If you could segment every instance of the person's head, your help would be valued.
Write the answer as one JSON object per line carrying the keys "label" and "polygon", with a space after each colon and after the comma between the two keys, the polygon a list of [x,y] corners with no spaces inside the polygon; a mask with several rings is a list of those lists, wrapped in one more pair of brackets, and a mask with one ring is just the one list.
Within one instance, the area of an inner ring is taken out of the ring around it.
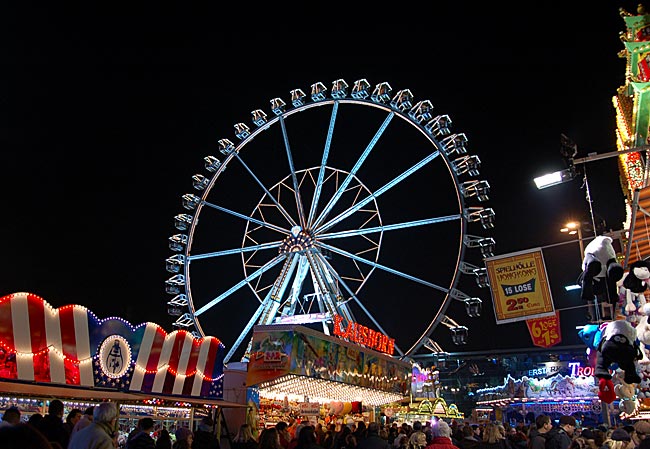
{"label": "person's head", "polygon": [[50,403],[48,407],[48,414],[53,416],[57,416],[58,417],[63,418],[64,412],[64,406],[63,402],[57,399],[53,399]]}
{"label": "person's head", "polygon": [[546,415],[540,415],[536,417],[535,421],[537,430],[543,433],[547,432],[552,426],[552,424],[550,416]]}
{"label": "person's head", "polygon": [[81,419],[82,415],[82,411],[77,408],[75,408],[70,411],[66,417],[66,423],[70,425],[71,426],[73,426]]}
{"label": "person's head", "polygon": [[650,435],[650,422],[646,420],[638,420],[634,425],[634,429],[636,438],[640,441],[641,440],[647,438],[648,435]]}
{"label": "person's head", "polygon": [[483,441],[489,443],[494,443],[500,441],[502,436],[497,424],[493,423],[488,423],[485,427],[483,433]]}
{"label": "person's head", "polygon": [[298,434],[297,433],[298,441],[298,446],[303,447],[307,447],[316,444],[316,436],[314,427],[310,425],[303,425]]}
{"label": "person's head", "polygon": [[572,436],[575,430],[576,426],[576,421],[574,417],[568,415],[564,415],[560,417],[559,422],[559,426],[570,436]]}
{"label": "person's head", "polygon": [[367,432],[370,434],[373,433],[371,434],[379,433],[379,424],[375,422],[372,422],[368,424],[367,428]]}
{"label": "person's head", "polygon": [[419,421],[414,421],[412,426],[414,431],[421,431],[422,429],[422,423]]}
{"label": "person's head", "polygon": [[288,424],[282,420],[275,425],[275,428],[279,431],[283,431],[287,430]]}
{"label": "person's head", "polygon": [[629,443],[631,441],[631,437],[629,433],[627,431],[622,428],[617,428],[612,431],[612,432],[610,436],[610,439],[616,442],[617,441]]}
{"label": "person's head", "polygon": [[4,449],[23,449],[27,448],[32,449],[53,449],[53,446],[41,432],[35,431],[31,425],[24,423],[18,423],[11,426],[5,426],[0,428],[0,440]]}
{"label": "person's head", "polygon": [[2,421],[4,421],[14,425],[19,423],[20,422],[21,414],[20,410],[16,407],[14,406],[10,406],[12,407],[7,408],[3,414],[2,419]]}
{"label": "person's head", "polygon": [[440,419],[436,421],[435,425],[432,426],[432,435],[435,437],[447,437],[447,438],[451,437],[451,429],[449,425],[445,421]]}
{"label": "person's head", "polygon": [[201,419],[201,420],[198,426],[198,429],[202,431],[208,432],[212,432],[214,426],[214,422],[210,416],[206,416]]}
{"label": "person's head", "polygon": [[277,449],[281,448],[279,436],[279,433],[276,427],[273,427],[264,429],[260,435],[259,441],[259,445],[260,449]]}
{"label": "person's head", "polygon": [[29,424],[34,426],[38,426],[39,422],[43,419],[43,415],[40,413],[34,413],[29,417],[28,422]]}
{"label": "person's head", "polygon": [[105,423],[111,425],[113,424],[113,421],[117,419],[117,409],[115,403],[111,402],[103,402],[94,407],[93,414],[93,421],[96,423]]}
{"label": "person's head", "polygon": [[90,406],[86,408],[83,414],[82,418],[92,421],[93,419],[94,406]]}
{"label": "person's head", "polygon": [[167,441],[165,440],[170,440],[170,436],[169,431],[165,428],[164,427],[160,430],[158,438]]}
{"label": "person's head", "polygon": [[463,438],[470,438],[474,436],[474,431],[472,427],[468,425],[466,425],[462,427],[462,434]]}
{"label": "person's head", "polygon": [[141,418],[139,422],[139,426],[140,430],[145,431],[143,432],[149,433],[153,431],[154,427],[154,422],[152,418],[148,417],[143,417],[145,418]]}
{"label": "person's head", "polygon": [[240,442],[247,442],[255,439],[254,438],[252,433],[251,426],[245,423],[240,426],[239,431],[236,437],[235,436],[235,441]]}
{"label": "person's head", "polygon": [[191,447],[191,443],[193,439],[193,434],[191,430],[189,428],[185,427],[179,427],[175,432],[176,442],[180,441],[187,440]]}

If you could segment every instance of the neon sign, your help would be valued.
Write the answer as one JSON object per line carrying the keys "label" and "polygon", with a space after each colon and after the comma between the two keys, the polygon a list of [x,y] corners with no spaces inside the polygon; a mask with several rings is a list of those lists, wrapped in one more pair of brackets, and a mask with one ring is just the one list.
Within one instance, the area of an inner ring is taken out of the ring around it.
{"label": "neon sign", "polygon": [[341,338],[387,354],[392,355],[394,351],[394,346],[395,340],[387,336],[380,332],[371,329],[355,322],[349,321],[345,330],[342,330],[341,326],[343,322],[343,317],[335,313],[334,318],[333,334]]}

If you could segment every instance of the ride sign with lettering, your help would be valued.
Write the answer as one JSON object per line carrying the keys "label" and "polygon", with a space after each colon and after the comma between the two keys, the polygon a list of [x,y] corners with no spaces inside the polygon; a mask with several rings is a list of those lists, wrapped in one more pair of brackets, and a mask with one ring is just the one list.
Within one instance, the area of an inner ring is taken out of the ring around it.
{"label": "ride sign with lettering", "polygon": [[541,247],[534,249],[487,258],[485,262],[487,269],[497,324],[554,316],[555,312]]}

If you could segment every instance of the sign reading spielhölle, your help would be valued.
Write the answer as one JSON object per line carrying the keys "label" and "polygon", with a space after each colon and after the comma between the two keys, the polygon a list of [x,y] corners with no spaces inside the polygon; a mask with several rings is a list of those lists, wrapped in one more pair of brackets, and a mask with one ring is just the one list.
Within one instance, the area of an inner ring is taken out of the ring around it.
{"label": "sign reading spielh\u00f6lle", "polygon": [[489,278],[491,291],[497,324],[501,324],[554,315],[555,312],[541,247],[529,250],[492,257],[485,260]]}

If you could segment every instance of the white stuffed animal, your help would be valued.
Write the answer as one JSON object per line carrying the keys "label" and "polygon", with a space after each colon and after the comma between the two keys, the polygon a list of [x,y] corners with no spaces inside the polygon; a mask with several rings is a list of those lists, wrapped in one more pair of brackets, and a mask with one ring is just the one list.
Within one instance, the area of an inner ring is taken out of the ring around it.
{"label": "white stuffed animal", "polygon": [[622,419],[628,419],[638,414],[640,404],[637,398],[636,391],[636,385],[625,383],[624,378],[624,372],[617,368],[615,377],[618,382],[614,387],[614,391],[619,399],[619,409],[621,412],[619,416]]}
{"label": "white stuffed animal", "polygon": [[641,260],[633,263],[629,266],[629,270],[625,273],[622,279],[618,282],[620,295],[625,304],[625,313],[629,321],[634,322],[638,321],[638,315],[634,313],[646,304],[645,292],[650,284],[650,266],[646,260]]}
{"label": "white stuffed animal", "polygon": [[650,345],[650,324],[648,321],[648,317],[650,314],[650,303],[646,303],[637,311],[640,313],[638,322],[635,327],[636,334],[642,354],[642,359],[637,362],[641,365],[646,365],[650,364],[650,360],[647,347]]}

